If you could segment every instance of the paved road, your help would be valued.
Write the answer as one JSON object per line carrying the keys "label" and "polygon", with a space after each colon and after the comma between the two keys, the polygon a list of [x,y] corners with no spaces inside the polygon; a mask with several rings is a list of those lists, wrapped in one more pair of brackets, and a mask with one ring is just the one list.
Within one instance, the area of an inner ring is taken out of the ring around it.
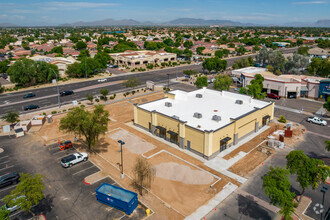
{"label": "paved road", "polygon": [[[52,87],[40,88],[31,90],[0,95],[0,116],[11,110],[23,112],[23,107],[32,104],[38,105],[42,108],[47,108],[51,106],[55,106],[58,102],[57,93],[57,86],[50,86]],[[75,91],[74,95],[63,97],[60,98],[61,103],[69,103],[74,100],[84,99],[88,93],[93,94],[99,94],[100,88],[107,88],[110,92],[110,94],[123,91],[128,91],[121,82],[133,76],[132,74],[120,74],[116,76],[108,78],[107,82],[101,83],[94,80],[63,85],[58,86],[60,91],[71,90]],[[168,69],[158,70],[134,74],[137,77],[141,80],[142,85],[145,85],[146,81],[150,80],[156,83],[167,82],[169,73],[170,80],[183,75],[183,70],[190,69],[202,71],[202,65],[188,65]],[[36,93],[36,97],[29,99],[23,100],[23,95],[29,92]],[[235,61],[243,57],[235,57],[233,58],[227,58],[228,66],[232,66]],[[284,53],[291,53],[297,49],[295,48],[290,48],[286,49],[282,49]],[[245,58],[252,55],[246,55]],[[112,81],[113,84],[109,85]]]}
{"label": "paved road", "polygon": [[[108,178],[102,180],[91,185],[84,185],[83,180],[88,176],[99,171],[99,168],[89,161],[83,162],[66,169],[61,167],[60,163],[60,159],[65,156],[77,152],[74,148],[63,151],[59,151],[58,146],[56,145],[45,146],[31,137],[31,134],[20,138],[0,137],[1,148],[5,150],[0,155],[0,176],[6,173],[13,172],[38,173],[44,175],[45,191],[44,189],[45,199],[33,210],[37,214],[44,214],[47,219],[71,219],[75,220],[102,219],[140,219],[145,216],[145,211],[140,206],[132,216],[128,217],[123,212],[103,204],[97,201],[95,195],[95,189],[104,182],[111,184],[116,184],[112,179]],[[27,214],[18,211],[10,215],[12,219],[29,219],[32,217]],[[9,193],[16,185],[0,189],[0,200]],[[0,201],[0,206],[4,204]]]}

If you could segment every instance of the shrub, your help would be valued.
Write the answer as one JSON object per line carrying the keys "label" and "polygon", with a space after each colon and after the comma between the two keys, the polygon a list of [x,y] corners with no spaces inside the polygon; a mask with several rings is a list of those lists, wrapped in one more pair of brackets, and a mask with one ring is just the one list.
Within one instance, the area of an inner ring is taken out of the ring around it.
{"label": "shrub", "polygon": [[46,113],[45,112],[41,113],[46,116]]}
{"label": "shrub", "polygon": [[139,90],[136,91],[139,92]]}
{"label": "shrub", "polygon": [[297,208],[299,204],[296,202],[294,202],[294,208]]}
{"label": "shrub", "polygon": [[78,102],[78,104],[81,104],[81,102]]}
{"label": "shrub", "polygon": [[123,94],[125,98],[127,95],[125,94],[127,93]]}
{"label": "shrub", "polygon": [[96,98],[95,101],[95,102],[99,102],[100,100]]}
{"label": "shrub", "polygon": [[69,108],[68,111],[72,110],[74,108]]}
{"label": "shrub", "polygon": [[52,111],[51,114],[56,114],[58,112],[56,111]]}
{"label": "shrub", "polygon": [[278,121],[281,123],[285,123],[286,121],[285,117],[282,115],[281,115]]}
{"label": "shrub", "polygon": [[79,106],[82,108],[83,108],[86,106],[84,105]]}
{"label": "shrub", "polygon": [[68,111],[64,109],[63,112],[64,112]]}

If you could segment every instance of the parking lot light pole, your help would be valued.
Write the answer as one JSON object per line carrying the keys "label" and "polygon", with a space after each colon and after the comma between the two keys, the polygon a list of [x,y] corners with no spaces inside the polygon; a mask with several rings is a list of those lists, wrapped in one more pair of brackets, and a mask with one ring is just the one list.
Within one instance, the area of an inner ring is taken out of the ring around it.
{"label": "parking lot light pole", "polygon": [[126,143],[121,140],[118,140],[118,144],[119,142],[121,146],[121,179],[125,178],[124,177],[123,166],[123,153],[122,146]]}
{"label": "parking lot light pole", "polygon": [[58,107],[60,108],[61,107],[60,102],[60,96],[58,84],[58,76],[56,72],[55,73],[54,69],[51,68],[51,69],[54,73],[56,76],[57,89],[58,97]]}
{"label": "parking lot light pole", "polygon": [[[323,194],[322,205],[324,208],[324,200],[325,194],[328,188],[329,187],[325,185],[325,186],[322,187],[321,191]],[[321,220],[323,220],[323,211],[321,214]]]}

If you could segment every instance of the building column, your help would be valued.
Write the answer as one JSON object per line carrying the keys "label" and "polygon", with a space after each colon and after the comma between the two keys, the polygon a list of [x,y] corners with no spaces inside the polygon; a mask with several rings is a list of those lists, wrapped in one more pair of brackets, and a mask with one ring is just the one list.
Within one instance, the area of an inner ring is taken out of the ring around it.
{"label": "building column", "polygon": [[255,124],[255,132],[258,132],[259,130],[259,122],[256,121]]}
{"label": "building column", "polygon": [[209,157],[212,155],[213,143],[213,131],[204,131],[204,144],[203,151],[204,157],[208,158]]}
{"label": "building column", "polygon": [[186,122],[181,122],[180,120],[179,125],[179,147],[183,149],[185,148],[185,128]]}
{"label": "building column", "polygon": [[138,103],[137,103],[135,104],[134,105],[134,124],[138,124],[138,120],[137,111]]}
{"label": "building column", "polygon": [[238,142],[238,133],[235,133],[234,136],[234,141],[233,142],[235,146]]}
{"label": "building column", "polygon": [[152,111],[151,114],[152,114],[151,117],[152,115],[151,122],[151,131],[152,129],[151,133],[155,135],[156,133],[157,119],[157,113],[156,111]]}

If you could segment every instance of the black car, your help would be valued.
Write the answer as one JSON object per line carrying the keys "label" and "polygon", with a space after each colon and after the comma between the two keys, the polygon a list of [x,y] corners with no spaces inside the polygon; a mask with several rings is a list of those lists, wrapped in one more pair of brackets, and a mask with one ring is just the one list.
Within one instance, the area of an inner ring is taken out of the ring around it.
{"label": "black car", "polygon": [[25,105],[24,110],[30,110],[40,108],[40,106],[38,105],[29,105],[27,106],[26,107]]}
{"label": "black car", "polygon": [[13,173],[6,174],[0,177],[0,188],[10,185],[14,184],[15,183],[17,184],[19,181],[20,177],[18,173],[17,172],[13,172]]}
{"label": "black car", "polygon": [[74,94],[75,93],[71,90],[66,90],[68,91],[64,91],[60,93],[61,96],[65,96]]}
{"label": "black car", "polygon": [[29,93],[25,95],[24,94],[23,98],[29,98],[37,96],[33,93]]}

